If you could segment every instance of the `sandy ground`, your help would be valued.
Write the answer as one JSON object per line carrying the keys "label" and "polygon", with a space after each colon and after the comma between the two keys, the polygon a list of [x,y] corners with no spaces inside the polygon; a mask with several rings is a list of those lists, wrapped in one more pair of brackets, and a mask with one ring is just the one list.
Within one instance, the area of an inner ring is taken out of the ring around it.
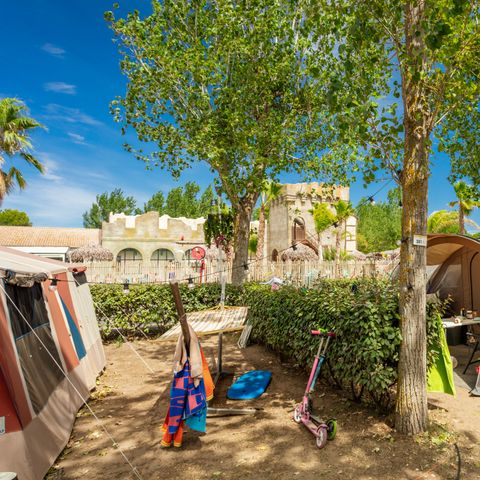
{"label": "sandy ground", "polygon": [[[226,401],[225,392],[232,379],[225,377],[217,390],[215,402],[217,406],[261,408],[256,415],[209,418],[206,435],[188,431],[184,437],[184,446],[179,449],[164,449],[160,447],[161,427],[168,404],[171,375],[170,369],[174,343],[162,343],[157,340],[134,341],[133,345],[155,373],[151,373],[126,344],[111,343],[105,347],[108,360],[107,369],[99,381],[91,403],[92,408],[144,480],[176,478],[201,479],[345,479],[365,480],[370,479],[457,479],[457,456],[453,443],[458,443],[461,457],[461,479],[480,480],[480,398],[469,397],[467,390],[460,389],[456,398],[432,394],[430,415],[432,420],[431,433],[413,439],[400,436],[389,427],[389,420],[375,411],[351,402],[332,387],[320,383],[314,398],[314,405],[321,416],[338,418],[338,436],[322,450],[316,448],[313,436],[304,427],[293,422],[292,413],[295,403],[300,400],[307,380],[306,373],[288,364],[282,364],[274,354],[257,344],[239,351],[233,337],[227,337],[224,347],[225,369],[240,374],[253,369],[270,369],[273,374],[272,382],[264,395],[255,401],[245,402]],[[91,414],[84,409],[79,414],[69,443],[47,479],[121,479],[134,478],[131,469]],[[216,351],[216,336],[201,340],[208,358]]]}

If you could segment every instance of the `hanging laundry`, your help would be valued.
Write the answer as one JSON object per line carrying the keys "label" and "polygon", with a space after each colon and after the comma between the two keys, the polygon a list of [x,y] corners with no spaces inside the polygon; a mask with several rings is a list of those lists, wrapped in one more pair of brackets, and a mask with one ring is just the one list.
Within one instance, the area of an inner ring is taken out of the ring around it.
{"label": "hanging laundry", "polygon": [[162,447],[169,447],[173,444],[176,448],[182,446],[183,431],[185,422],[192,429],[202,432],[206,432],[207,401],[213,398],[214,383],[208,367],[208,363],[204,355],[197,337],[193,330],[189,325],[190,335],[190,343],[188,347],[189,356],[182,334],[178,340],[174,356],[174,376],[170,393],[170,405],[162,429],[164,433],[161,443]]}
{"label": "hanging laundry", "polygon": [[[200,349],[201,354],[203,370],[203,382],[205,387],[205,391],[207,402],[213,398],[213,393],[215,386],[211,375],[209,370],[208,363],[205,357],[202,349]],[[187,426],[191,429],[205,433],[206,431],[207,405],[200,412],[187,418],[186,421]]]}

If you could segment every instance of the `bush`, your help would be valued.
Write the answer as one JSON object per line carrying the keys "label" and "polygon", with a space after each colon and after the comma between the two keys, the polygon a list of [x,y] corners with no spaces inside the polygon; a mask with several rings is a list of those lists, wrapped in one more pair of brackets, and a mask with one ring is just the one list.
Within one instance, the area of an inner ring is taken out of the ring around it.
{"label": "bush", "polygon": [[[298,290],[292,287],[286,287],[274,292],[263,286],[247,287],[245,298],[249,308],[249,320],[253,325],[253,333],[256,339],[278,352],[288,356],[302,367],[310,369],[320,340],[310,335],[310,330],[322,328],[336,331],[337,337],[330,345],[327,355],[330,376],[341,388],[350,388],[355,401],[365,396],[384,408],[390,407],[394,385],[397,380],[397,367],[401,337],[399,323],[398,287],[386,280],[323,280],[315,288]],[[438,307],[429,306],[427,331],[428,339],[428,366],[434,362],[439,339],[438,323],[440,319]]]}
{"label": "bush", "polygon": [[[314,289],[303,289],[287,286],[273,292],[268,285],[248,284],[241,288],[228,285],[226,292],[226,305],[249,305],[249,321],[253,326],[252,336],[257,340],[305,369],[310,369],[318,346],[318,338],[312,337],[309,330],[321,328],[334,329],[338,337],[331,343],[327,356],[328,361],[326,370],[337,385],[350,389],[355,400],[367,399],[387,409],[391,405],[393,389],[397,380],[397,369],[400,341],[398,287],[390,281],[369,279],[360,281],[342,280],[322,280]],[[162,333],[176,323],[176,313],[169,285],[145,285],[131,286],[129,295],[123,294],[121,285],[97,285],[91,287],[103,335],[109,335],[114,327],[133,333],[140,330]],[[206,284],[191,290],[184,285],[180,286],[186,312],[209,308],[218,305],[220,296],[220,286],[215,284]],[[429,366],[434,362],[439,340],[440,306],[429,305],[427,326],[428,350],[427,362]]]}
{"label": "bush", "polygon": [[[177,321],[177,316],[171,290],[169,285],[161,284],[131,285],[128,294],[123,294],[123,285],[91,285],[90,289],[92,294],[101,331],[103,338],[110,336],[113,329],[117,328],[128,334],[135,334],[141,331],[146,332],[163,333],[174,325]],[[219,304],[220,294],[220,286],[216,284],[206,284],[191,290],[185,285],[180,285],[181,294],[186,312],[210,308]],[[237,304],[240,290],[227,285],[226,294],[226,304]]]}

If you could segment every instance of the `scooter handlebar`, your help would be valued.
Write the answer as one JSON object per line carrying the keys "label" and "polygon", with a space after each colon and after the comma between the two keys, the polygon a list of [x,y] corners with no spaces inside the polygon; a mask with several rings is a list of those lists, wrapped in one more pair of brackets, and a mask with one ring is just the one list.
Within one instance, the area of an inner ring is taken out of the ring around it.
{"label": "scooter handlebar", "polygon": [[335,338],[336,336],[335,332],[331,331],[313,330],[311,330],[311,334],[315,336],[323,336],[328,337]]}

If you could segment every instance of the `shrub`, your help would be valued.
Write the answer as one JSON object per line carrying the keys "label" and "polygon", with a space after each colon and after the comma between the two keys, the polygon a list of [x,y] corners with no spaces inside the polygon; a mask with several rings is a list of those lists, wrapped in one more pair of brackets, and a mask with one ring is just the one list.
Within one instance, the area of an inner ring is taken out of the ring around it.
{"label": "shrub", "polygon": [[[117,328],[127,333],[135,334],[141,331],[148,333],[152,331],[156,333],[162,333],[172,327],[177,322],[177,317],[170,286],[162,284],[131,285],[128,294],[124,294],[122,285],[91,285],[91,290],[102,335],[107,338],[112,333],[112,329]],[[194,311],[208,308],[218,305],[220,297],[220,287],[216,284],[206,284],[191,290],[185,285],[180,285],[181,294],[186,312]],[[226,294],[226,304],[238,303],[239,290],[227,285]]]}
{"label": "shrub", "polygon": [[[319,328],[334,329],[338,337],[331,343],[327,356],[328,361],[326,370],[337,385],[350,389],[354,400],[368,399],[385,408],[390,407],[396,382],[400,340],[398,290],[396,284],[386,280],[367,279],[363,280],[322,280],[312,289],[301,289],[285,286],[275,292],[267,285],[248,284],[243,287],[226,286],[226,305],[249,305],[249,321],[253,326],[252,334],[255,339],[282,355],[291,359],[302,368],[309,369],[318,346],[318,338],[311,336],[310,330]],[[176,313],[169,285],[141,285],[131,286],[129,295],[124,295],[120,285],[97,285],[91,287],[103,335],[109,335],[114,327],[133,333],[140,330],[147,332],[151,330],[161,333],[176,324]],[[218,306],[221,288],[216,284],[206,284],[189,290],[184,284],[180,286],[186,312]],[[439,340],[440,306],[428,305],[427,326],[427,362],[429,366],[434,362]]]}
{"label": "shrub", "polygon": [[[392,388],[396,384],[399,349],[401,338],[399,324],[398,287],[387,280],[323,280],[313,289],[298,290],[292,287],[286,287],[274,292],[263,286],[251,286],[246,289],[245,299],[250,308],[249,320],[253,325],[253,332],[256,339],[276,351],[288,356],[302,367],[310,368],[318,346],[318,338],[312,337],[309,331],[320,328],[335,330],[337,337],[330,345],[327,355],[330,377],[341,387],[351,389],[353,398],[357,400],[364,396],[386,409],[390,406],[392,398]],[[427,331],[428,339],[428,366],[434,362],[439,339],[438,323],[440,319],[438,307],[429,306]]]}

